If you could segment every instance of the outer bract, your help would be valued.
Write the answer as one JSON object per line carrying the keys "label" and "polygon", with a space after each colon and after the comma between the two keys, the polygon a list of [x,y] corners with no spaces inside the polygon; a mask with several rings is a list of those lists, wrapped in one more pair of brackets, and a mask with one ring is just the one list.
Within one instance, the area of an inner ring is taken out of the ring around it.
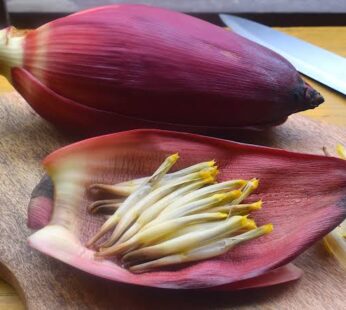
{"label": "outer bract", "polygon": [[297,267],[291,263],[286,265],[266,272],[256,277],[247,279],[232,283],[210,288],[210,290],[226,291],[230,291],[247,289],[251,289],[272,286],[285,283],[291,282],[300,278],[303,274],[302,270]]}
{"label": "outer bract", "polygon": [[226,30],[188,15],[153,7],[138,5],[112,5],[89,10],[58,19],[20,36],[11,27],[0,32],[0,59],[2,72],[8,75],[16,88],[41,116],[63,129],[88,135],[103,132],[144,127],[184,130],[198,132],[219,131],[235,127],[260,127],[282,123],[290,114],[318,106],[324,100],[319,94],[303,81],[293,66],[282,57],[270,50]]}
{"label": "outer bract", "polygon": [[[138,130],[97,137],[67,146],[53,153],[46,158],[44,165],[54,184],[55,192],[53,213],[45,211],[49,203],[44,208],[38,199],[29,211],[30,223],[44,224],[44,218],[50,217],[49,224],[29,237],[29,244],[38,250],[84,271],[106,278],[123,282],[142,285],[177,289],[202,288],[217,286],[255,277],[286,264],[334,228],[346,217],[346,162],[336,158],[288,152],[281,150],[248,145],[196,135],[154,130]],[[264,203],[262,211],[252,215],[258,225],[270,222],[276,227],[272,233],[242,245],[223,256],[180,267],[175,270],[165,270],[139,274],[133,274],[120,266],[113,260],[98,260],[94,258],[94,251],[84,247],[85,243],[98,229],[104,220],[87,213],[87,206],[93,199],[87,195],[85,190],[91,183],[115,183],[149,175],[161,163],[163,158],[178,151],[182,159],[177,165],[177,169],[214,158],[219,164],[220,173],[219,180],[257,177],[261,179],[261,192],[252,196],[254,201],[261,199]],[[46,214],[38,222],[32,217],[37,217],[40,208]]]}

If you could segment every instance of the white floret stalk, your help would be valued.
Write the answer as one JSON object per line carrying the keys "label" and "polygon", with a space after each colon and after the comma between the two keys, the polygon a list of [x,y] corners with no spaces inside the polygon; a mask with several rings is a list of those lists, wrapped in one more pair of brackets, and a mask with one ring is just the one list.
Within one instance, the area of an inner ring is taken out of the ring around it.
{"label": "white floret stalk", "polygon": [[208,259],[225,254],[231,250],[237,245],[244,242],[254,239],[269,233],[272,231],[273,227],[270,223],[261,227],[257,228],[245,233],[233,237],[215,241],[208,244],[204,246],[193,249],[184,253],[180,253],[163,257],[158,259],[133,266],[129,268],[132,272],[136,273],[140,273],[167,266],[174,265],[196,261]]}
{"label": "white floret stalk", "polygon": [[216,168],[214,167],[209,167],[209,168],[177,178],[168,183],[157,188],[152,191],[145,197],[139,201],[121,217],[111,236],[101,247],[108,247],[113,245],[121,236],[137,219],[143,211],[161,199],[175,190],[183,184],[189,183],[194,181],[208,179],[215,174]]}
{"label": "white floret stalk", "polygon": [[[111,185],[103,184],[94,184],[89,187],[89,190],[98,190],[113,194],[119,196],[128,196],[136,190],[142,183],[147,181],[150,177],[143,177]],[[215,161],[208,161],[193,165],[175,172],[171,173],[165,175],[159,183],[163,185],[173,180],[207,168],[215,166]]]}
{"label": "white floret stalk", "polygon": [[231,233],[240,229],[247,224],[248,218],[241,216],[233,216],[212,228],[205,231],[200,231],[192,232],[170,240],[151,246],[142,248],[126,254],[123,258],[123,263],[132,265],[138,262],[152,260],[169,255],[185,252],[197,247],[204,245],[217,238],[224,235],[226,233]]}
{"label": "white floret stalk", "polygon": [[149,194],[155,187],[156,185],[163,177],[175,163],[179,158],[178,154],[173,154],[164,160],[164,161],[148,180],[138,187],[138,189],[129,196],[127,198],[111,217],[104,223],[98,233],[94,236],[87,242],[86,246],[90,247],[92,245],[109,231],[113,229],[117,224],[123,215],[128,211],[139,201]]}
{"label": "white floret stalk", "polygon": [[200,214],[191,215],[167,221],[147,229],[137,234],[130,239],[123,243],[117,244],[109,248],[103,250],[96,255],[104,257],[110,256],[121,255],[137,248],[146,246],[151,245],[165,237],[167,235],[189,225],[203,222],[216,221],[222,220],[228,217],[223,213],[202,213]]}
{"label": "white floret stalk", "polygon": [[179,188],[152,205],[147,208],[139,217],[135,223],[123,234],[119,240],[119,242],[123,242],[127,240],[133,236],[139,231],[147,224],[156,218],[167,206],[178,198],[202,187],[208,184],[213,183],[215,179],[211,175],[211,177],[200,181],[194,182],[190,184],[180,186]]}

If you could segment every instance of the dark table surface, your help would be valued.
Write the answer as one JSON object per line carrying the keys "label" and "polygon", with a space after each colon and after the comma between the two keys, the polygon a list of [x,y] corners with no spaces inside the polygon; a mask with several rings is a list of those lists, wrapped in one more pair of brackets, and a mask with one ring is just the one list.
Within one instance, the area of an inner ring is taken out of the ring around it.
{"label": "dark table surface", "polygon": [[342,26],[346,25],[346,0],[232,0],[42,0],[0,0],[0,22],[3,27],[6,14],[2,14],[4,5],[6,4],[11,22],[11,24],[19,28],[34,28],[58,17],[66,15],[73,12],[97,6],[123,2],[132,3],[141,3],[164,7],[188,13],[222,26],[222,24],[216,13],[223,12],[232,13],[246,17],[271,26]]}

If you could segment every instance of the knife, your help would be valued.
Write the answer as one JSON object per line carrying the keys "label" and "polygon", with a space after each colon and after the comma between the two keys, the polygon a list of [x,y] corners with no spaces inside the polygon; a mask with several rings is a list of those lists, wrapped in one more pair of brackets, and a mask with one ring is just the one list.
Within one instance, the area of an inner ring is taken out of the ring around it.
{"label": "knife", "polygon": [[220,19],[236,33],[244,37],[268,48],[276,52],[284,57],[294,65],[298,71],[336,90],[345,95],[346,95],[346,59],[333,53],[306,42],[283,33],[266,26],[246,19],[231,15],[223,14],[219,14]]}

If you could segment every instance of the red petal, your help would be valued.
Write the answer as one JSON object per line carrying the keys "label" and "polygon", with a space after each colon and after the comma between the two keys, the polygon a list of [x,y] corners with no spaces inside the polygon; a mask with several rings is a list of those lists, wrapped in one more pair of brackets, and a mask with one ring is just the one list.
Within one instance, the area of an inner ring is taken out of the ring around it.
{"label": "red petal", "polygon": [[21,95],[29,102],[33,109],[45,119],[62,129],[66,131],[89,136],[96,134],[109,132],[113,130],[121,130],[133,128],[140,126],[147,127],[144,123],[114,114],[84,106],[57,94],[44,85],[27,71],[24,69],[16,68],[12,70],[12,76],[14,85]]}
{"label": "red petal", "polygon": [[[54,213],[50,224],[30,237],[29,242],[34,248],[90,273],[114,280],[143,285],[172,288],[197,288],[215,286],[251,278],[289,262],[314,242],[330,231],[342,221],[346,214],[346,162],[335,158],[289,152],[281,150],[248,145],[212,138],[188,134],[155,130],[140,130],[109,135],[86,140],[58,150],[46,158],[45,165],[55,184],[56,199]],[[110,260],[96,261],[91,250],[84,248],[83,244],[99,227],[101,219],[87,214],[86,205],[89,200],[84,191],[85,186],[95,182],[111,183],[150,174],[166,155],[179,151],[182,158],[177,168],[205,160],[216,159],[220,168],[220,179],[260,177],[261,181],[259,198],[264,201],[264,208],[253,216],[259,225],[270,222],[274,224],[274,231],[268,235],[240,246],[226,255],[184,267],[176,271],[162,271],[135,275],[123,269]]]}

